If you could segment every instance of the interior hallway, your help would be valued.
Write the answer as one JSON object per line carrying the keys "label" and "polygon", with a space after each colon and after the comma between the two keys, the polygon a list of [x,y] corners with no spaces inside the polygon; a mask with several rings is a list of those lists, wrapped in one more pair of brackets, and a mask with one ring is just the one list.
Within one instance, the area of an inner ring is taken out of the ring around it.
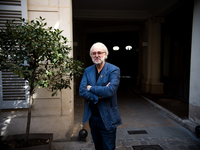
{"label": "interior hallway", "polygon": [[[121,128],[134,128],[145,128],[163,126],[177,126],[174,124],[169,119],[165,118],[162,118],[159,113],[158,115],[156,110],[155,112],[153,108],[153,107],[150,106],[149,103],[132,92],[130,87],[126,87],[128,88],[124,88],[124,90],[119,90],[118,95],[118,103],[119,109],[123,124],[118,127]],[[146,108],[151,108],[149,109]]]}
{"label": "interior hallway", "polygon": [[147,98],[152,101],[166,109],[182,119],[188,119],[188,116],[189,106],[188,102],[186,102],[165,94],[155,94],[145,93],[141,91],[139,87],[135,86],[132,86],[131,91],[140,95],[146,98]]}

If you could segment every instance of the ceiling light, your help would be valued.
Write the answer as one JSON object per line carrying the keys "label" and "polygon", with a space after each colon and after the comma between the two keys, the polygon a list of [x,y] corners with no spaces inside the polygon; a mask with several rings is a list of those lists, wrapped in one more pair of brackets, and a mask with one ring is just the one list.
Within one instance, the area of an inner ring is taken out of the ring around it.
{"label": "ceiling light", "polygon": [[129,45],[124,48],[127,50],[131,50],[132,48],[133,47]]}
{"label": "ceiling light", "polygon": [[119,50],[119,46],[114,46],[113,49],[114,51],[118,51]]}

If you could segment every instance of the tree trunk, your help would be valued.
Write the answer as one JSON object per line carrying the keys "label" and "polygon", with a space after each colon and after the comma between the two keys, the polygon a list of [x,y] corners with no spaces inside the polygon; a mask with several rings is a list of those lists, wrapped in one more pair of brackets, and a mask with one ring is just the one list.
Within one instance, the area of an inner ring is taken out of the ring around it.
{"label": "tree trunk", "polygon": [[30,99],[28,113],[27,120],[26,133],[25,143],[26,142],[27,142],[29,138],[30,129],[31,117],[32,101],[33,95],[31,91],[30,93],[30,97],[29,101]]}

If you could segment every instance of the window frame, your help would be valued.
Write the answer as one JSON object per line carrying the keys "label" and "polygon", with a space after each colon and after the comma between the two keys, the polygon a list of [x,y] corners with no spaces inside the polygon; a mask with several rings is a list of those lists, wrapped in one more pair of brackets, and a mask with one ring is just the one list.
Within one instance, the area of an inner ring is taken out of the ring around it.
{"label": "window frame", "polygon": [[[25,84],[24,88],[25,90],[25,100],[8,100],[4,101],[3,98],[3,88],[2,75],[2,71],[0,71],[0,109],[14,109],[25,108],[29,108],[29,86],[28,82],[24,80]],[[9,13],[9,11],[13,13],[15,10],[17,15],[18,12],[21,12],[21,18],[25,18],[26,20],[28,19],[27,6],[27,0],[20,0],[22,1],[16,0],[12,0],[8,1],[0,3],[0,6],[1,10]],[[10,17],[5,20],[16,17],[13,14],[13,17],[8,14],[9,16]],[[4,16],[8,15],[5,12]]]}

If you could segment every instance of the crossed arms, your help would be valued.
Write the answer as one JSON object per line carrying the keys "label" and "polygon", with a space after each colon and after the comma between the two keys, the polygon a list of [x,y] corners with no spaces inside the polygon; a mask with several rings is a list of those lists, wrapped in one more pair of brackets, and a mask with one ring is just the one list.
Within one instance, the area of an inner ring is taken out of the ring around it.
{"label": "crossed arms", "polygon": [[[87,85],[87,90],[90,91],[90,89],[92,86],[91,85]],[[108,86],[110,83],[110,82],[106,85],[107,88]]]}
{"label": "crossed arms", "polygon": [[116,92],[119,85],[120,79],[120,72],[119,68],[116,68],[111,71],[109,75],[109,80],[107,84],[108,85],[91,85],[91,84],[88,77],[87,72],[88,71],[85,71],[83,76],[81,82],[79,89],[79,95],[85,98],[94,102],[95,105],[98,102],[99,98],[109,98],[113,96]]}

